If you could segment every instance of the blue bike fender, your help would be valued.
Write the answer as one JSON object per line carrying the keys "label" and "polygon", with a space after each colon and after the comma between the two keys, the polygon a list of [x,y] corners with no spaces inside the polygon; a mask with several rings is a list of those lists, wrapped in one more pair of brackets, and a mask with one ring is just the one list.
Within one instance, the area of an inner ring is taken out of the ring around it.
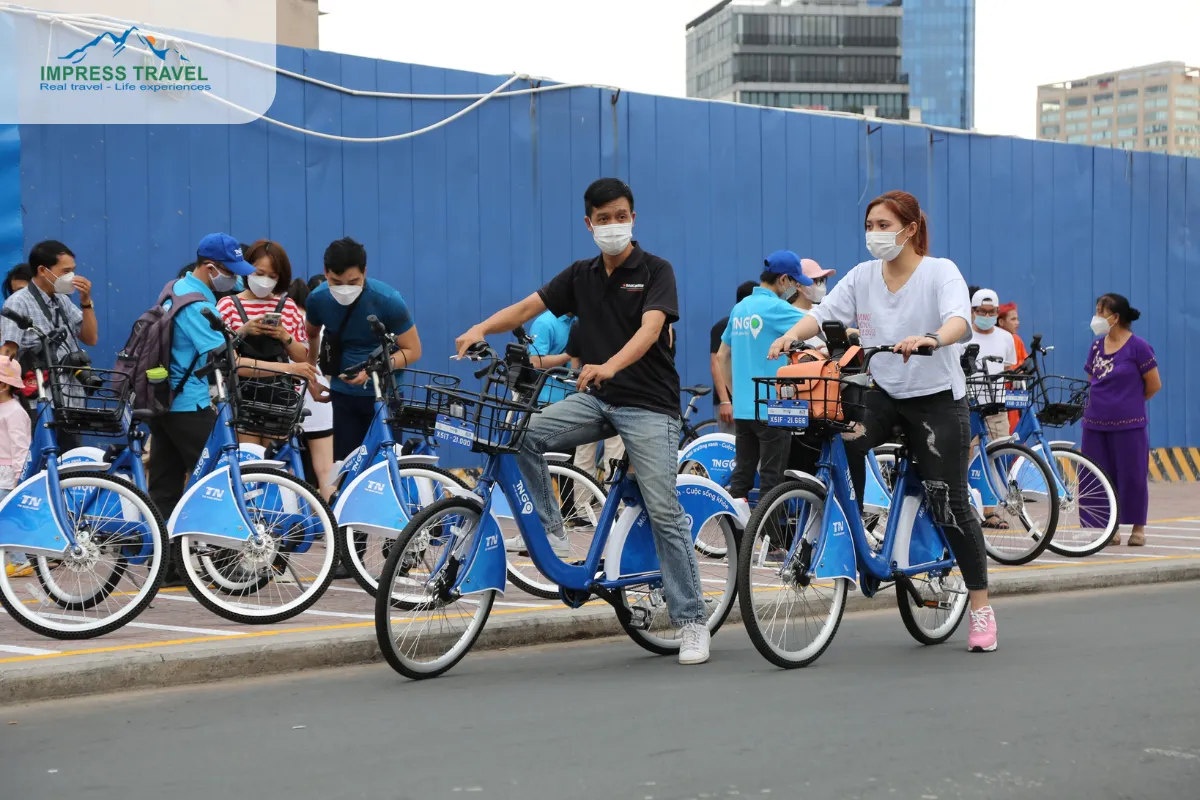
{"label": "blue bike fender", "polygon": [[857,562],[850,524],[840,504],[834,494],[827,497],[822,525],[823,529],[818,550],[813,556],[814,576],[819,579],[848,578],[856,587],[858,583]]}
{"label": "blue bike fender", "polygon": [[410,520],[407,510],[398,498],[398,493],[393,488],[388,463],[384,460],[363,471],[346,487],[340,492],[334,511],[339,526],[351,526],[375,533],[402,531]]}
{"label": "blue bike fender", "polygon": [[[639,497],[637,503],[631,503],[614,524],[606,546],[604,563],[607,577],[611,580],[629,576],[660,571],[660,567],[646,510]],[[677,480],[677,494],[694,542],[705,524],[717,516],[726,515],[737,528],[744,530],[749,518],[748,506],[735,503],[726,490],[712,481],[698,476],[678,475]]]}
{"label": "blue bike fender", "polygon": [[920,496],[907,495],[902,502],[897,522],[896,535],[893,546],[893,558],[897,567],[902,570],[942,561],[946,556],[947,545],[943,537],[936,528],[930,513],[929,505]]}
{"label": "blue bike fender", "polygon": [[100,448],[87,446],[85,447],[78,447],[68,451],[60,456],[58,462],[60,466],[65,465],[83,463],[95,463],[104,464],[105,451]]}
{"label": "blue bike fender", "polygon": [[871,451],[865,456],[866,462],[866,484],[864,490],[864,508],[886,510],[890,505],[890,497],[883,483],[883,479],[873,452]]}
{"label": "blue bike fender", "polygon": [[481,515],[480,530],[473,545],[475,551],[466,561],[456,587],[461,594],[468,595],[494,590],[503,596],[506,587],[507,575],[507,561],[502,532],[492,507],[492,502],[503,493],[494,490],[489,496],[489,500]]}
{"label": "blue bike fender", "polygon": [[40,472],[18,485],[0,503],[0,548],[29,552],[38,555],[60,555],[66,551],[68,542],[62,531],[51,501],[46,472]]}
{"label": "blue bike fender", "polygon": [[243,516],[238,508],[228,467],[223,467],[206,475],[191,486],[177,505],[168,523],[168,532],[170,539],[185,535],[209,539],[227,539],[233,541],[246,541],[253,532],[253,525]]}
{"label": "blue bike fender", "polygon": [[679,452],[678,463],[681,467],[684,463],[693,462],[703,466],[709,478],[720,486],[728,485],[735,463],[735,437],[724,433],[712,433],[697,438]]}

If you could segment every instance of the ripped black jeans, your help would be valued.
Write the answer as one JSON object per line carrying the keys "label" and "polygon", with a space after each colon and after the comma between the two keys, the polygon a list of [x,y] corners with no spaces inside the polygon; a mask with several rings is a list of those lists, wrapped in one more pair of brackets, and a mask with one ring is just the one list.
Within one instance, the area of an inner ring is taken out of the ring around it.
{"label": "ripped black jeans", "polygon": [[969,413],[965,399],[955,400],[950,391],[906,399],[895,399],[876,387],[865,394],[866,413],[863,434],[854,438],[846,434],[844,443],[856,496],[862,498],[865,479],[865,456],[872,447],[895,440],[893,430],[900,427],[906,438],[910,457],[922,481],[946,483],[952,520],[942,520],[944,532],[962,573],[964,583],[969,590],[986,589],[988,585],[985,547],[980,524],[970,504],[968,485],[968,465],[971,443]]}

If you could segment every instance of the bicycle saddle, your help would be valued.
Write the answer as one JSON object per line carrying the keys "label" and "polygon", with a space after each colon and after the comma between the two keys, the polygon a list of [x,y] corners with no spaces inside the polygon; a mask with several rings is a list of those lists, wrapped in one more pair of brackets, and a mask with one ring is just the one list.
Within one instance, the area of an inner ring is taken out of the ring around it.
{"label": "bicycle saddle", "polygon": [[711,387],[703,385],[695,385],[697,386],[682,387],[682,391],[697,397],[703,397],[711,393],[712,389]]}

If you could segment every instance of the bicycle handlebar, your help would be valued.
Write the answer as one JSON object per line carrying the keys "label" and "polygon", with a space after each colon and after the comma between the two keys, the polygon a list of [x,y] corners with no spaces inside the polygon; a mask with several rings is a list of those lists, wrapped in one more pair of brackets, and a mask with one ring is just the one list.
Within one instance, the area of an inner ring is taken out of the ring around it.
{"label": "bicycle handlebar", "polygon": [[12,309],[4,308],[0,313],[3,316],[14,322],[21,330],[27,330],[32,328],[37,334],[44,336],[42,332],[34,326],[31,318]]}

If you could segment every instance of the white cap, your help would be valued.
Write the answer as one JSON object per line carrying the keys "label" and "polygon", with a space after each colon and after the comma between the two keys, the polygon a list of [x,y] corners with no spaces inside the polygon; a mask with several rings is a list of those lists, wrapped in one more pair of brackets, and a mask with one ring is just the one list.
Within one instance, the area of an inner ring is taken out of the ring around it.
{"label": "white cap", "polygon": [[999,300],[996,292],[990,289],[981,289],[976,291],[971,300],[971,307],[974,308],[989,304],[995,306],[999,306]]}

